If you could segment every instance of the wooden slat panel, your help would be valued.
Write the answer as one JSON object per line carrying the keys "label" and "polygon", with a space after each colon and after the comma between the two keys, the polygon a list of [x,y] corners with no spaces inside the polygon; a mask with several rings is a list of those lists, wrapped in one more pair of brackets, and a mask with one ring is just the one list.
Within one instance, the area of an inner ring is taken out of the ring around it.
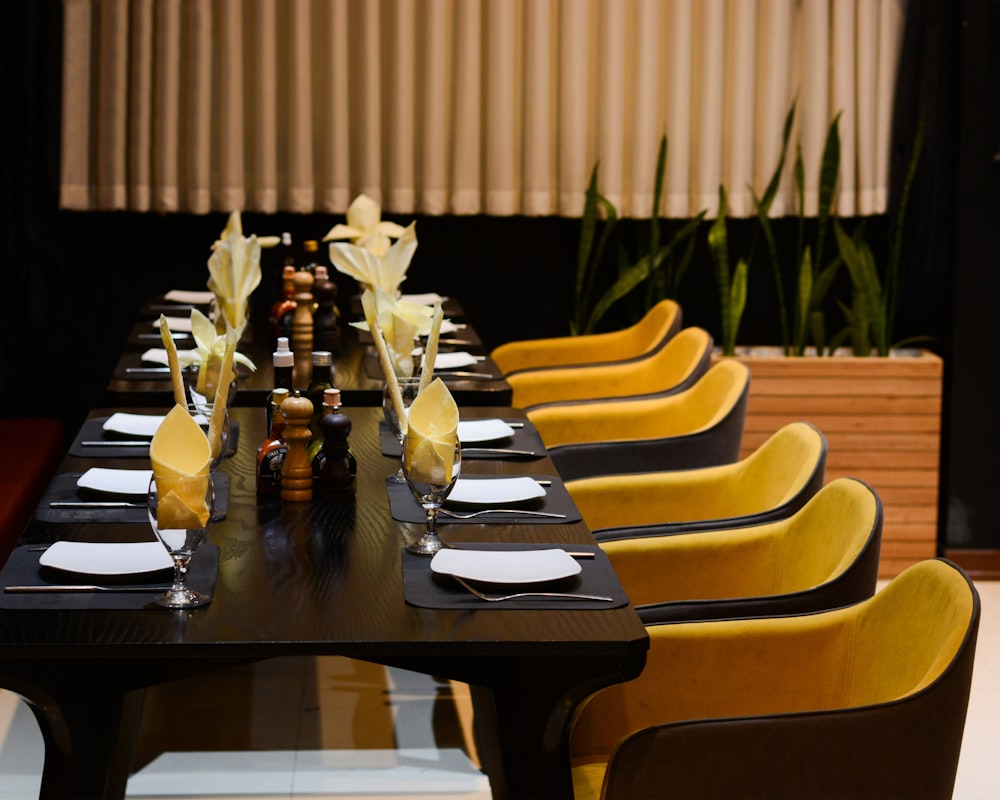
{"label": "wooden slat panel", "polygon": [[856,358],[793,358],[739,357],[751,370],[751,386],[741,459],[749,455],[783,425],[800,420],[810,422],[822,430],[829,443],[827,481],[843,476],[858,477],[870,483],[884,501],[885,517],[880,577],[892,577],[914,562],[937,555],[937,541],[941,412],[942,360],[926,352],[915,358],[868,359]]}

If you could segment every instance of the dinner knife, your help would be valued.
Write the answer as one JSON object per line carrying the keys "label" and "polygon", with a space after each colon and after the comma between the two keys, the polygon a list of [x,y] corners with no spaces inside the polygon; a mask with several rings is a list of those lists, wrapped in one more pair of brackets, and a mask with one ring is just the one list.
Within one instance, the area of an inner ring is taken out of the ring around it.
{"label": "dinner knife", "polygon": [[171,588],[170,584],[138,586],[112,586],[77,584],[59,585],[54,584],[50,585],[18,585],[5,587],[5,592],[10,593],[72,593],[95,592],[141,592],[154,593],[166,591]]}
{"label": "dinner knife", "polygon": [[79,509],[96,508],[112,509],[129,508],[145,508],[148,504],[140,502],[110,501],[50,501],[49,508]]}
{"label": "dinner knife", "polygon": [[462,447],[462,455],[472,457],[493,457],[497,458],[510,457],[533,458],[538,456],[534,451],[494,448],[471,447]]}
{"label": "dinner knife", "polygon": [[497,376],[491,374],[465,371],[443,370],[434,372],[435,376],[445,379],[450,378],[465,379],[498,380]]}
{"label": "dinner knife", "polygon": [[147,440],[126,440],[112,441],[96,440],[94,441],[82,441],[80,446],[87,447],[149,447],[151,441]]}

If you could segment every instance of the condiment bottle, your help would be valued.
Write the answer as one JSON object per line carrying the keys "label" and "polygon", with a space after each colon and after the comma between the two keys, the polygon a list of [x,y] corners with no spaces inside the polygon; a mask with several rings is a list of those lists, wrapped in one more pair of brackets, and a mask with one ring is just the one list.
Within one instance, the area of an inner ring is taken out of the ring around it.
{"label": "condiment bottle", "polygon": [[317,350],[311,353],[311,376],[306,393],[313,405],[313,414],[309,424],[311,435],[317,437],[321,436],[318,423],[321,415],[324,391],[335,386],[335,367],[332,352]]}
{"label": "condiment bottle", "polygon": [[284,436],[287,443],[287,451],[281,467],[281,482],[280,493],[282,501],[304,502],[312,500],[312,470],[307,450],[307,442],[310,435],[308,426],[313,410],[312,403],[297,391],[281,403],[281,413],[285,418],[286,424]]}
{"label": "condiment bottle", "polygon": [[345,500],[354,498],[356,491],[357,461],[350,449],[349,438],[352,427],[351,419],[340,411],[340,391],[335,388],[325,390],[324,397],[324,406],[327,411],[322,417],[320,424],[322,435],[322,455],[320,471],[316,485],[317,494],[324,499],[333,500]]}
{"label": "condiment bottle", "polygon": [[273,304],[269,314],[269,328],[272,335],[276,337],[291,337],[292,320],[296,306],[294,276],[296,271],[294,266],[283,266],[282,278],[283,288],[281,297]]}
{"label": "condiment bottle", "polygon": [[336,305],[337,287],[335,283],[331,281],[326,267],[319,265],[316,269],[316,280],[313,287],[313,294],[316,306],[313,315],[313,347],[317,350],[328,350],[335,354],[339,351],[340,337],[340,312]]}
{"label": "condiment bottle", "polygon": [[258,494],[271,496],[280,494],[282,465],[287,452],[287,445],[284,435],[286,423],[281,410],[282,405],[289,395],[289,389],[278,387],[271,394],[271,420],[267,438],[258,446],[256,481]]}
{"label": "condiment bottle", "polygon": [[[278,337],[277,347],[272,356],[272,360],[274,376],[274,387],[286,389],[290,392],[293,388],[294,353],[289,348],[288,339],[284,337]],[[270,431],[272,420],[272,408],[273,390],[269,396],[265,405],[266,423],[266,429]]]}

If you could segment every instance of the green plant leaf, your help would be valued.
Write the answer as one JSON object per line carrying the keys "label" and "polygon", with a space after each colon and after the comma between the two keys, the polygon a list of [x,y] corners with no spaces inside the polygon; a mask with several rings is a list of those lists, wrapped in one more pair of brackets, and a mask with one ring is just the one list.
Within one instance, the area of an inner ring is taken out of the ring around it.
{"label": "green plant leaf", "polygon": [[817,214],[817,233],[815,259],[816,267],[822,266],[827,225],[832,212],[838,179],[841,153],[839,130],[839,122],[842,112],[838,112],[830,125],[823,151],[820,174]]}
{"label": "green plant leaf", "polygon": [[613,284],[601,297],[595,305],[586,324],[582,330],[583,333],[593,333],[600,320],[612,305],[624,297],[644,281],[650,274],[650,257],[646,255],[633,265],[624,270]]}
{"label": "green plant leaf", "polygon": [[728,240],[726,222],[727,203],[725,188],[720,185],[718,214],[710,228],[708,234],[709,253],[713,264],[720,306],[722,338],[724,346],[732,324],[732,315],[730,281],[730,272],[728,256]]}
{"label": "green plant leaf", "polygon": [[801,263],[799,266],[798,289],[796,300],[795,329],[795,338],[792,352],[796,355],[803,355],[805,348],[812,292],[812,284],[813,276],[812,267],[811,248],[806,246]]}
{"label": "green plant leaf", "polygon": [[725,333],[724,350],[725,355],[735,355],[735,346],[738,335],[738,330],[746,304],[747,297],[748,271],[748,263],[741,258],[738,262],[732,278],[729,304],[730,308],[730,323],[729,330]]}

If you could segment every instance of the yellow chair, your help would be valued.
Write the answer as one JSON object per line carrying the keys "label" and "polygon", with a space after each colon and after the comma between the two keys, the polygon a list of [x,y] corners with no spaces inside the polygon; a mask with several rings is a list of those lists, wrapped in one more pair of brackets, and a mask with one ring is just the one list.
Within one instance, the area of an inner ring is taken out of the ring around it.
{"label": "yellow chair", "polygon": [[803,615],[646,626],[652,642],[645,669],[637,679],[600,690],[578,707],[569,739],[576,799],[676,797],[731,798],[951,798],[958,763],[969,696],[981,605],[973,583],[958,567],[944,560],[927,560],[907,569],[870,599],[845,608]]}
{"label": "yellow chair", "polygon": [[601,399],[678,392],[690,386],[709,369],[711,361],[712,337],[701,328],[689,327],[680,331],[661,348],[651,354],[634,359],[599,364],[521,371],[505,377],[513,390],[512,406],[524,409],[546,403]]}
{"label": "yellow chair", "polygon": [[696,469],[593,477],[567,482],[566,486],[585,521],[599,542],[638,536],[749,526],[785,518],[800,508],[823,486],[827,449],[826,439],[818,429],[806,422],[795,422],[782,427],[746,458],[736,463]]}
{"label": "yellow chair", "polygon": [[870,597],[876,589],[884,511],[877,493],[865,482],[847,477],[834,480],[819,490],[799,511],[781,520],[755,526],[607,541],[601,544],[639,616],[645,623],[796,614],[850,605]]}
{"label": "yellow chair", "polygon": [[528,411],[528,417],[538,430],[563,481],[598,475],[695,468],[735,462],[740,454],[750,382],[750,370],[738,361],[726,360],[715,364],[689,388],[675,394],[634,399],[626,398],[587,403],[547,404]]}
{"label": "yellow chair", "polygon": [[506,375],[519,370],[623,360],[642,356],[659,348],[680,330],[682,315],[680,307],[674,300],[664,299],[649,309],[640,321],[631,326],[617,331],[595,334],[514,341],[499,346],[492,351],[491,358]]}

